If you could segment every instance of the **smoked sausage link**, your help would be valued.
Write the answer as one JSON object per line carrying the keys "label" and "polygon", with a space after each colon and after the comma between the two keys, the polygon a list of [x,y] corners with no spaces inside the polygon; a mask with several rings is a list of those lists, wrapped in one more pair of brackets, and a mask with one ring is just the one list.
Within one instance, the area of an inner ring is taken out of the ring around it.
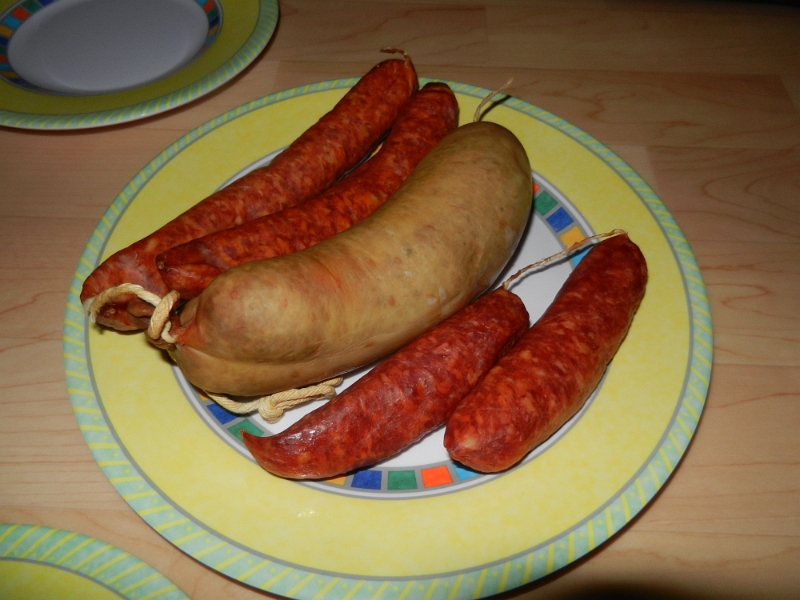
{"label": "smoked sausage link", "polygon": [[547,439],[578,411],[598,384],[626,334],[645,290],[647,271],[645,260],[639,248],[625,235],[619,235],[595,245],[576,267],[546,312],[455,409],[446,426],[444,445],[453,459],[472,469],[482,472],[498,472],[512,467],[534,448]]}
{"label": "smoked sausage link", "polygon": [[281,433],[268,437],[258,437],[243,432],[244,443],[261,466],[273,474],[292,479],[313,479],[330,477],[375,464],[396,454],[444,424],[458,403],[528,328],[529,316],[522,301],[512,293],[501,288],[478,299],[382,362],[328,403],[308,414]]}
{"label": "smoked sausage link", "polygon": [[426,155],[396,193],[374,213],[347,230],[304,250],[237,266],[217,277],[198,297],[188,301],[172,321],[170,332],[176,343],[168,351],[188,381],[205,391],[243,396],[263,395],[306,386],[351,370],[392,353],[471,302],[494,282],[518,245],[530,214],[532,181],[529,161],[523,145],[508,129],[492,122],[466,123],[447,136]]}
{"label": "smoked sausage link", "polygon": [[191,241],[166,251],[156,258],[156,264],[168,288],[179,292],[183,299],[195,298],[216,276],[237,265],[293,252],[309,247],[350,227],[370,214],[387,200],[400,186],[423,156],[440,140],[458,126],[458,102],[447,84],[430,82],[406,102],[388,136],[377,154],[344,179],[318,196],[299,205]]}
{"label": "smoked sausage link", "polygon": [[[156,256],[165,250],[215,231],[219,231],[292,206],[320,193],[366,156],[393,124],[401,106],[418,88],[417,76],[410,60],[391,59],[377,65],[360,79],[333,108],[267,165],[246,175],[203,200],[150,235],[111,256],[95,269],[84,282],[81,297],[83,303],[104,291],[123,283],[137,284],[161,297],[170,291],[161,278],[155,263]],[[98,323],[120,330],[142,329],[147,326],[152,308],[128,294],[104,305],[97,317]],[[219,151],[236,151],[231,148]]]}

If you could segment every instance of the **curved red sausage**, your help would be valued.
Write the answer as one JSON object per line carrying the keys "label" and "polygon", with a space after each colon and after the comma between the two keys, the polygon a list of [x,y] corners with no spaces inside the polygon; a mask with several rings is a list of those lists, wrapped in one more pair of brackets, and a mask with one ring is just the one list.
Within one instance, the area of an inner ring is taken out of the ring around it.
{"label": "curved red sausage", "polygon": [[380,206],[396,191],[427,152],[458,125],[458,101],[446,83],[432,83],[427,84],[406,102],[388,136],[376,155],[343,180],[316,197],[297,206],[255,219],[244,224],[204,236],[168,250],[156,257],[156,263],[163,279],[169,289],[178,291],[183,299],[190,299],[199,295],[217,275],[237,265],[301,250],[343,231],[370,214]]}
{"label": "curved red sausage", "polygon": [[528,313],[519,297],[501,288],[478,299],[385,360],[327,404],[310,413],[281,433],[268,437],[258,437],[242,432],[244,443],[260,465],[272,474],[295,479],[326,478],[376,463],[396,454],[444,424],[456,405],[527,328],[529,323]]}
{"label": "curved red sausage", "polygon": [[483,472],[498,472],[513,466],[535,447],[547,439],[578,411],[598,384],[626,334],[645,290],[647,267],[641,251],[625,234],[601,242],[592,248],[574,270],[546,312],[455,409],[447,424],[444,445],[453,459],[472,469]]}
{"label": "curved red sausage", "polygon": [[[165,250],[209,233],[231,227],[294,205],[323,191],[365,156],[393,124],[400,108],[418,88],[417,76],[407,56],[405,60],[391,59],[379,64],[361,78],[333,108],[272,161],[269,165],[252,172],[213,194],[143,239],[111,256],[93,271],[84,282],[81,297],[83,303],[104,291],[123,283],[134,283],[162,297],[169,291],[156,268],[155,257]],[[106,304],[97,316],[98,323],[121,330],[146,328],[152,308],[128,295]]]}

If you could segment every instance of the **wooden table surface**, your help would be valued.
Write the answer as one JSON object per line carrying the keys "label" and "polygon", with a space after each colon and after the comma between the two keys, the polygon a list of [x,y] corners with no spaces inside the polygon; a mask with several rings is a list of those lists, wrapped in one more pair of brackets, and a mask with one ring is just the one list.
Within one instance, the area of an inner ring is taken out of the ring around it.
{"label": "wooden table surface", "polygon": [[360,75],[382,58],[377,48],[399,46],[411,54],[420,74],[496,89],[513,75],[511,94],[562,117],[606,144],[639,172],[665,203],[689,240],[701,268],[711,304],[715,342],[712,380],[702,420],[685,458],[655,500],[620,534],[585,558],[546,579],[503,595],[530,598],[592,598],[603,592],[627,593],[627,598],[780,598],[800,595],[800,275],[800,8],[770,3],[648,0],[456,0],[448,1],[282,0],[280,22],[268,48],[242,74],[212,93],[176,110],[136,122],[86,131],[34,131],[0,128],[0,403],[0,521],[48,525],[96,537],[128,551],[161,571],[193,599],[257,599],[266,595],[220,576],[174,548],[132,511],[101,472],[79,430],[67,394],[62,358],[62,325],[68,289],[82,249],[107,206],[138,171],[173,141],[222,112],[273,92],[316,81]]}

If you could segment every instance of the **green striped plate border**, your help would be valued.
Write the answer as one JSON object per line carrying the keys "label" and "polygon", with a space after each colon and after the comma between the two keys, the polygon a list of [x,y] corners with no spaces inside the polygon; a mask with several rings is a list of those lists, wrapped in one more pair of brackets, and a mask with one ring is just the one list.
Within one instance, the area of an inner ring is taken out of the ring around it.
{"label": "green striped plate border", "polygon": [[[6,562],[6,567],[13,566],[14,562],[40,565],[74,574],[91,581],[121,598],[129,600],[182,600],[188,598],[179,588],[159,572],[136,557],[112,545],[97,539],[69,531],[42,526],[24,524],[2,523],[0,527],[0,562]],[[41,598],[34,583],[27,591],[30,598]],[[3,591],[15,581],[0,581],[0,597]]]}

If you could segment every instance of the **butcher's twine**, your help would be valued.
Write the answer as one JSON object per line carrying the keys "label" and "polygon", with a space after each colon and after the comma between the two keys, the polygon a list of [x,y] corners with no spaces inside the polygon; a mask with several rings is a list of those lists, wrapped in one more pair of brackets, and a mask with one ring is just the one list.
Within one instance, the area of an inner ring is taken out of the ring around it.
{"label": "butcher's twine", "polygon": [[172,291],[162,298],[136,284],[124,283],[108,289],[94,297],[86,300],[84,307],[92,323],[96,322],[98,314],[104,305],[121,296],[132,294],[155,307],[146,332],[148,340],[159,348],[168,349],[174,345],[175,340],[169,333],[171,326],[170,313],[180,298],[178,291]]}
{"label": "butcher's twine", "polygon": [[507,80],[505,84],[496,90],[492,91],[485,97],[481,101],[475,111],[473,117],[473,122],[477,122],[479,121],[484,107],[496,96],[502,92],[510,86],[513,81],[513,76]]}
{"label": "butcher's twine", "polygon": [[508,290],[512,282],[525,273],[542,267],[556,261],[597,242],[627,233],[623,230],[619,229],[615,229],[609,232],[595,235],[583,239],[573,244],[568,248],[562,251],[538,261],[523,268],[506,280],[502,285],[504,289]]}
{"label": "butcher's twine", "polygon": [[280,392],[248,401],[238,401],[224,395],[214,394],[206,392],[209,397],[225,409],[236,414],[247,414],[257,411],[268,423],[276,423],[282,416],[284,411],[292,407],[312,400],[331,399],[337,394],[334,386],[338,385],[343,381],[343,377],[336,377],[308,387]]}
{"label": "butcher's twine", "polygon": [[[170,333],[170,314],[180,297],[178,291],[172,291],[162,298],[136,284],[124,283],[106,290],[85,302],[84,307],[92,323],[96,322],[98,314],[104,305],[120,296],[132,294],[155,307],[146,332],[147,340],[157,347],[168,350],[174,347],[175,339]],[[343,379],[338,377],[307,387],[288,390],[247,401],[239,401],[223,395],[207,393],[210,398],[227,410],[236,414],[247,414],[257,411],[267,422],[276,423],[286,410],[292,407],[312,400],[329,399],[336,395],[335,386],[341,383]]]}

